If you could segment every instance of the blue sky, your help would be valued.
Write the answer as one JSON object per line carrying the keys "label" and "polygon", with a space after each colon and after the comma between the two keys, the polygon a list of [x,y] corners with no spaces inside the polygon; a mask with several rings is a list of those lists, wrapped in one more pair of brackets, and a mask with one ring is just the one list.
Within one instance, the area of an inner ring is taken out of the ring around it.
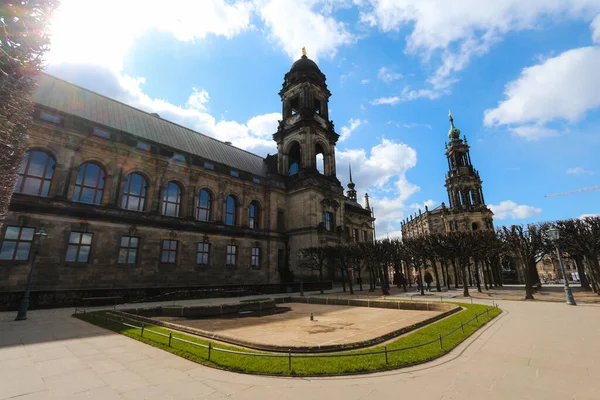
{"label": "blue sky", "polygon": [[134,0],[64,0],[55,17],[53,44],[47,57],[49,73],[101,93],[264,156],[277,151],[270,135],[275,131],[281,107],[278,95],[284,76],[305,45],[310,58],[318,62],[333,95],[330,101],[330,116],[342,138],[337,147],[338,178],[347,185],[347,166],[350,161],[360,198],[368,191],[376,214],[378,235],[398,236],[401,220],[425,205],[434,206],[448,199],[443,185],[447,164],[443,152],[449,126],[447,112],[452,109],[456,123],[472,147],[471,159],[483,178],[485,200],[495,213],[496,226],[599,214],[600,190],[547,198],[547,194],[599,185],[600,110],[600,0],[546,0],[542,2],[509,0],[262,0],[232,1],[216,0],[162,2]]}

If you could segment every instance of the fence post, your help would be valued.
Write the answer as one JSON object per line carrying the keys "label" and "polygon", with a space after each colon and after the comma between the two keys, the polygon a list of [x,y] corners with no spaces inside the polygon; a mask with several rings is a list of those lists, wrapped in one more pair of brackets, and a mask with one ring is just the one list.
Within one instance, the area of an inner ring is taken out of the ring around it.
{"label": "fence post", "polygon": [[292,368],[292,356],[291,349],[288,353],[288,367],[290,371]]}
{"label": "fence post", "polygon": [[461,327],[460,325],[462,333],[464,336],[464,326],[462,320],[461,322]]}
{"label": "fence post", "polygon": [[474,298],[470,297],[471,304],[473,304],[473,299]]}
{"label": "fence post", "polygon": [[170,347],[171,347],[172,335],[171,331],[169,334],[168,345]]}
{"label": "fence post", "polygon": [[478,323],[479,323],[478,316],[478,314],[475,315],[476,321]]}
{"label": "fence post", "polygon": [[386,364],[388,364],[388,355],[387,346],[384,346],[385,354]]}
{"label": "fence post", "polygon": [[208,344],[208,358],[209,362],[211,360],[211,356],[212,344],[210,341]]}
{"label": "fence post", "polygon": [[442,304],[443,300],[443,298],[441,295],[440,297],[440,301]]}
{"label": "fence post", "polygon": [[438,334],[439,339],[440,349],[443,350],[442,337],[441,333]]}
{"label": "fence post", "polygon": [[141,329],[141,337],[144,337],[144,324],[142,324]]}
{"label": "fence post", "polygon": [[486,315],[489,321],[489,308],[486,308]]}

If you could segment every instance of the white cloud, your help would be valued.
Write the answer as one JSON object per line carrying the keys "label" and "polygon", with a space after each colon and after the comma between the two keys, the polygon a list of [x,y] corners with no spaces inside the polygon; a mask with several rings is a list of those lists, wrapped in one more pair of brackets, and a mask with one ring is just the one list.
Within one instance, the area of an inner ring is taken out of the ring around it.
{"label": "white cloud", "polygon": [[167,32],[182,41],[192,41],[202,39],[211,34],[230,38],[249,28],[253,6],[247,1],[203,0],[204,1],[182,0],[168,6],[163,2],[156,0],[130,0],[126,1],[112,0],[95,1],[91,0],[62,0],[52,20],[52,46],[46,57],[50,63],[79,63],[105,66],[114,71],[122,71],[124,57],[136,39],[152,30]]}
{"label": "white cloud", "polygon": [[371,81],[368,79],[362,79],[361,82],[362,85],[367,84]]}
{"label": "white cloud", "polygon": [[[541,64],[523,69],[520,77],[516,80],[507,84],[505,93],[506,99],[500,102],[496,108],[486,110],[484,116],[484,125],[491,126],[518,124],[516,125],[534,124],[541,126],[556,120],[565,120],[571,122],[575,122],[581,119],[589,110],[600,106],[600,76],[597,72],[600,68],[600,47],[584,47],[567,51],[554,58],[549,58]],[[527,135],[526,129],[523,136]]]}
{"label": "white cloud", "polygon": [[406,176],[407,171],[416,166],[417,152],[406,144],[386,139],[382,139],[381,143],[373,147],[368,154],[365,149],[351,149],[345,150],[339,149],[336,153],[338,178],[344,185],[348,182],[347,165],[351,162],[353,178],[360,200],[367,191],[370,197],[370,205],[374,208],[378,233],[398,230],[400,221],[406,216],[406,201],[421,188],[409,182]]}
{"label": "white cloud", "polygon": [[271,38],[281,47],[290,58],[299,59],[303,45],[307,48],[308,57],[315,60],[323,56],[330,58],[334,58],[338,47],[352,43],[356,40],[345,24],[336,20],[331,15],[324,15],[323,2],[315,0],[258,0],[258,13],[269,29]]}
{"label": "white cloud", "polygon": [[368,122],[365,120],[363,120],[352,118],[348,121],[348,125],[342,127],[341,130],[341,136],[340,134],[339,142],[343,142],[348,139],[355,130],[363,124],[365,124]]}
{"label": "white cloud", "polygon": [[526,140],[533,141],[546,137],[558,135],[558,132],[555,130],[542,125],[536,124],[529,124],[527,125],[516,126],[510,128],[510,131],[520,137]]}
{"label": "white cloud", "polygon": [[494,214],[494,220],[517,219],[522,219],[531,218],[540,215],[543,209],[525,205],[519,205],[513,201],[508,200],[500,202],[498,205],[488,205]]}
{"label": "white cloud", "polygon": [[373,105],[394,105],[398,103],[402,100],[401,98],[397,96],[392,96],[394,97],[382,97],[375,99],[370,102]]}
{"label": "white cloud", "polygon": [[396,80],[402,79],[403,75],[402,74],[393,72],[389,68],[385,67],[381,67],[378,72],[378,79],[379,79],[388,84]]}
{"label": "white cloud", "polygon": [[579,216],[578,219],[584,219],[590,217],[600,217],[600,214],[583,214]]}
{"label": "white cloud", "polygon": [[591,26],[592,34],[592,39],[596,44],[600,44],[600,14],[598,14],[592,22],[590,28]]}
{"label": "white cloud", "polygon": [[250,119],[247,123],[248,128],[251,133],[259,137],[267,138],[272,141],[272,136],[277,130],[278,124],[282,117],[281,113],[270,113],[268,114],[256,116]]}
{"label": "white cloud", "polygon": [[422,203],[414,203],[410,205],[410,207],[413,211],[417,211],[417,213],[420,209],[423,213],[425,211],[425,207],[426,207],[431,210],[437,204],[439,204],[435,201],[430,199]]}
{"label": "white cloud", "polygon": [[376,26],[384,32],[399,31],[406,27],[412,31],[407,39],[406,52],[410,54],[420,54],[427,65],[438,65],[428,81],[434,91],[446,89],[456,80],[455,74],[464,69],[474,57],[484,54],[509,32],[538,28],[540,24],[548,20],[565,19],[578,19],[589,20],[589,15],[596,15],[600,10],[600,0],[555,0],[533,1],[509,0],[465,0],[460,2],[443,0],[369,0],[370,8],[363,7],[359,20],[369,26]]}
{"label": "white cloud", "polygon": [[203,89],[200,91],[195,87],[192,88],[193,91],[188,100],[187,103],[189,107],[202,111],[207,111],[206,104],[210,101],[210,97],[207,91]]}
{"label": "white cloud", "polygon": [[587,170],[585,168],[581,167],[575,167],[573,168],[569,168],[566,170],[566,174],[575,175],[592,175],[593,173],[593,171]]}

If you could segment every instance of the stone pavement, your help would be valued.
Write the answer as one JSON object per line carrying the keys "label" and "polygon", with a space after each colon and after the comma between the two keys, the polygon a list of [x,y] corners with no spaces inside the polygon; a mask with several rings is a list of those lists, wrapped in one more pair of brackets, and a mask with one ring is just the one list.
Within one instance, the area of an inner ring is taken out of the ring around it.
{"label": "stone pavement", "polygon": [[600,305],[584,305],[572,307],[557,303],[500,301],[505,313],[445,357],[421,366],[383,373],[335,378],[294,378],[260,377],[227,372],[205,367],[70,317],[72,309],[30,311],[28,321],[13,322],[15,312],[0,313],[0,399],[14,398],[20,400],[45,399],[262,399],[352,399],[379,400],[386,398],[451,399],[577,399],[599,399],[600,360]]}

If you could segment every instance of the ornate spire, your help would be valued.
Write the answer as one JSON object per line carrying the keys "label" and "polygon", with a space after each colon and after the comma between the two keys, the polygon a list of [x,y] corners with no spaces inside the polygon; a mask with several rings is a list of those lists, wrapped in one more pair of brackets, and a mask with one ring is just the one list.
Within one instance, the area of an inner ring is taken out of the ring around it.
{"label": "ornate spire", "polygon": [[306,49],[303,45],[302,50],[302,55],[303,57],[307,57]]}
{"label": "ornate spire", "polygon": [[365,193],[365,209],[370,210],[369,199],[368,193]]}
{"label": "ornate spire", "polygon": [[349,173],[350,181],[348,185],[347,184],[348,188],[347,194],[349,199],[353,201],[357,201],[357,193],[355,189],[355,185],[352,180],[351,166],[349,162]]}
{"label": "ornate spire", "polygon": [[455,127],[453,117],[451,111],[450,113],[450,110],[448,114],[451,126],[449,132],[448,131],[448,136],[451,140],[452,141],[456,140],[460,140],[460,133],[461,133],[459,129]]}

